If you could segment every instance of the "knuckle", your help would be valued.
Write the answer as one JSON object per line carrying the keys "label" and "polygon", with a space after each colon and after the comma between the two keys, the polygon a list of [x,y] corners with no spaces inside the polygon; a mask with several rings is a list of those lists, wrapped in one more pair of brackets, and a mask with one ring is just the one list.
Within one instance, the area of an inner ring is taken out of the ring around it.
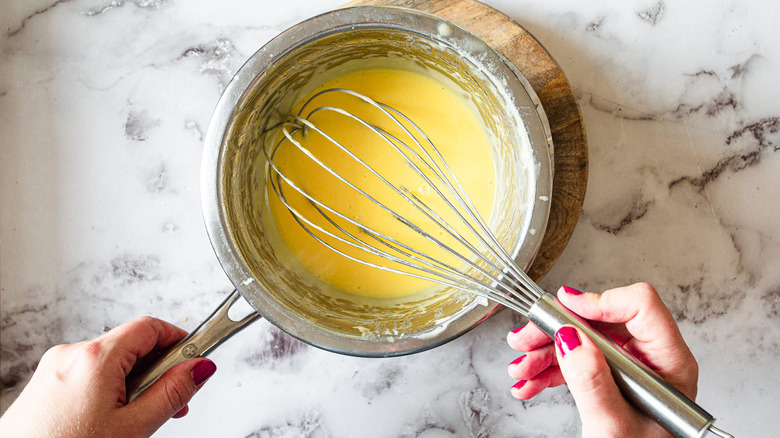
{"label": "knuckle", "polygon": [[136,321],[143,324],[151,324],[155,323],[159,321],[158,319],[151,316],[146,315],[137,318]]}
{"label": "knuckle", "polygon": [[640,282],[634,284],[627,288],[628,296],[623,296],[622,301],[630,299],[633,308],[637,309],[654,308],[659,304],[663,304],[658,293],[654,287],[648,283],[644,282]]}
{"label": "knuckle", "polygon": [[83,343],[79,349],[81,354],[88,360],[95,360],[103,356],[105,350],[105,346],[101,339],[96,339]]}
{"label": "knuckle", "polygon": [[63,355],[67,349],[67,345],[57,345],[48,349],[43,355],[41,359],[42,362],[46,360],[53,360]]}
{"label": "knuckle", "polygon": [[170,408],[172,412],[177,412],[184,407],[194,394],[194,390],[180,381],[175,381],[167,380],[165,383],[165,391]]}
{"label": "knuckle", "polygon": [[595,392],[602,386],[603,380],[601,377],[601,370],[597,370],[596,368],[584,368],[577,371],[572,382],[578,392]]}
{"label": "knuckle", "polygon": [[115,328],[109,332],[115,335],[123,335],[133,330],[138,327],[152,325],[156,324],[160,322],[158,319],[147,315],[148,316],[141,316],[134,319]]}
{"label": "knuckle", "polygon": [[634,285],[635,293],[641,298],[646,301],[655,299],[658,297],[658,293],[654,287],[648,283],[644,282],[639,282]]}
{"label": "knuckle", "polygon": [[572,391],[580,394],[585,395],[589,398],[599,396],[607,391],[606,388],[610,381],[606,379],[604,374],[591,373],[589,372],[582,375],[573,383],[569,383],[569,386]]}
{"label": "knuckle", "polygon": [[148,316],[143,316],[139,317],[122,326],[124,331],[131,331],[138,327],[153,326],[162,322],[158,319],[147,315]]}
{"label": "knuckle", "polygon": [[69,351],[68,345],[57,345],[50,348],[42,355],[40,360],[38,364],[38,368],[47,368],[56,367],[65,361],[67,352]]}
{"label": "knuckle", "polygon": [[590,363],[581,363],[576,368],[568,370],[567,383],[572,391],[583,394],[598,394],[602,392],[607,385],[614,384],[609,368],[605,363],[595,360]]}

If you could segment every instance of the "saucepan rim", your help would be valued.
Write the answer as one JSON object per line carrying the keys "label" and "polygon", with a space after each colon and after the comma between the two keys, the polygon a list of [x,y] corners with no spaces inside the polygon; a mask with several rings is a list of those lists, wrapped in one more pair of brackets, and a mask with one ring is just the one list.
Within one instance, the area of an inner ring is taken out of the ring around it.
{"label": "saucepan rim", "polygon": [[[531,234],[525,236],[517,258],[521,267],[528,269],[540,247],[549,215],[553,173],[553,145],[548,121],[540,100],[526,79],[514,65],[478,38],[455,24],[434,15],[406,8],[379,6],[362,6],[334,10],[296,24],[270,41],[251,56],[235,75],[224,91],[215,109],[205,138],[201,172],[201,198],[206,229],[213,248],[223,269],[237,290],[259,314],[287,333],[305,342],[323,349],[353,356],[382,357],[410,354],[433,348],[458,337],[475,327],[499,309],[501,305],[491,302],[486,306],[477,306],[437,335],[399,346],[340,336],[314,327],[270,299],[231,239],[223,205],[222,170],[224,166],[224,155],[236,109],[252,86],[270,64],[298,45],[317,37],[362,27],[405,29],[455,47],[474,58],[475,62],[490,63],[513,87],[519,111],[526,126],[538,169],[534,206],[530,223]],[[442,33],[442,23],[449,27]]]}

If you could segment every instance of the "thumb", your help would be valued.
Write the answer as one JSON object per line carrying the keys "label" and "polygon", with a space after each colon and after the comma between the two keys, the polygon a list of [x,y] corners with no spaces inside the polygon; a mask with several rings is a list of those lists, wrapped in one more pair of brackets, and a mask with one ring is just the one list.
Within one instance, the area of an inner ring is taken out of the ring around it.
{"label": "thumb", "polygon": [[129,416],[130,421],[134,423],[135,430],[149,432],[146,436],[150,435],[172,417],[184,409],[197,391],[216,371],[216,366],[211,360],[203,358],[196,358],[178,364],[167,371],[144,392],[132,402],[123,408]]}
{"label": "thumb", "polygon": [[556,354],[560,370],[575,401],[583,426],[583,436],[587,436],[586,431],[598,431],[602,433],[611,431],[615,434],[602,436],[631,436],[621,434],[621,432],[630,432],[630,424],[625,424],[628,418],[633,417],[633,411],[618,389],[605,358],[596,345],[583,333],[571,326],[564,326],[556,332],[554,337]]}

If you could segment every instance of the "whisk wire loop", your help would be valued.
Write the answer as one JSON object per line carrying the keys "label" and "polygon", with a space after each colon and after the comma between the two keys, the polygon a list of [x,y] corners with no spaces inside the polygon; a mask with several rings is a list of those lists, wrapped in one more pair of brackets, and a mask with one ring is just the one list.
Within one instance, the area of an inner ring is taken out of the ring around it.
{"label": "whisk wire loop", "polygon": [[[533,303],[521,296],[523,306],[507,300],[476,279],[449,264],[444,263],[397,240],[359,222],[323,203],[310,195],[282,172],[278,168],[274,162],[274,155],[278,149],[274,148],[270,153],[266,150],[267,160],[273,170],[271,184],[274,192],[296,221],[310,236],[333,251],[356,262],[386,271],[408,275],[466,291],[476,291],[487,298],[520,312],[527,312]],[[427,274],[421,275],[414,272],[403,271],[374,263],[355,257],[340,250],[317,235],[312,229],[350,246]],[[299,211],[287,200],[280,179],[297,192],[304,196],[325,219],[340,232],[336,233],[324,228]],[[367,243],[341,226],[323,210],[325,210],[356,227],[379,242],[399,253],[407,259],[379,249]],[[431,239],[494,282],[503,289],[510,291],[512,285],[502,284],[502,277],[497,277],[424,231],[420,230],[418,232]],[[409,225],[418,229],[415,225],[409,221]],[[491,267],[498,269],[492,262]],[[292,142],[296,140],[287,138]]]}
{"label": "whisk wire loop", "polygon": [[[296,222],[313,238],[333,251],[353,261],[386,271],[410,276],[466,291],[471,291],[521,313],[528,311],[530,303],[518,304],[499,295],[494,294],[492,290],[470,276],[448,265],[429,257],[434,263],[419,259],[413,255],[402,251],[384,239],[395,240],[381,236],[368,229],[363,229],[368,235],[387,246],[392,248],[411,259],[418,261],[421,265],[416,264],[387,252],[378,249],[362,240],[339,225],[318,208],[319,212],[334,226],[350,237],[353,241],[348,240],[339,235],[326,230],[299,213],[287,201],[277,180],[271,183],[275,192],[279,196],[286,208],[290,209]],[[414,269],[412,272],[404,271],[369,262],[363,259],[355,257],[337,248],[314,233],[310,227],[315,229],[341,242],[369,253]],[[424,254],[410,248],[413,252],[428,257]],[[414,271],[422,272],[431,276],[420,274]],[[449,273],[457,275],[446,275]],[[424,266],[433,268],[429,269]]]}
{"label": "whisk wire loop", "polygon": [[[465,262],[470,263],[469,259],[406,218],[400,215],[349,181],[344,178],[330,167],[323,163],[291,136],[289,131],[283,128],[285,138],[314,160],[324,169],[344,183],[382,208],[404,224],[416,232]],[[273,161],[271,155],[268,160],[276,175],[280,177],[298,192],[305,197],[315,206],[320,213],[324,215],[320,207],[325,209],[356,226],[365,230],[369,230],[367,225],[360,223],[337,211],[310,195],[282,173]],[[416,204],[409,196],[410,192],[401,190],[394,186],[370,166],[350,151],[347,152],[358,161],[410,203]],[[417,208],[438,225],[444,228],[445,221],[438,220],[431,214],[433,210],[422,208],[426,205],[418,200]],[[427,257],[428,256],[416,250],[374,230],[370,230],[374,234],[380,235],[385,239],[391,240],[398,245]],[[345,150],[342,145],[328,136],[306,119],[305,126],[310,127],[330,140],[341,149]],[[457,241],[470,246],[469,242],[454,231],[450,226],[446,228]],[[330,223],[335,225],[334,221],[328,217],[325,217]],[[284,198],[285,205],[289,210],[291,207]],[[293,208],[297,217],[301,216],[299,212]],[[475,252],[477,250],[471,246]],[[342,232],[346,231],[340,228]]]}
{"label": "whisk wire loop", "polygon": [[[513,259],[496,239],[494,234],[489,229],[482,218],[477,212],[470,198],[442,156],[439,150],[433,144],[429,137],[424,133],[420,127],[407,116],[396,109],[387,105],[375,101],[363,95],[361,100],[378,105],[390,112],[392,112],[412,126],[424,138],[445,168],[450,177],[442,176],[441,179],[448,187],[468,213],[472,220],[476,222],[480,228],[479,232],[472,228],[472,231],[481,239],[490,241],[487,246],[490,250],[497,249],[496,253],[492,254],[501,260],[506,266],[511,271],[522,278],[526,274],[515,264]],[[427,153],[427,149],[422,148],[434,164],[436,161]],[[354,94],[358,94],[349,90],[345,90]]]}
{"label": "whisk wire loop", "polygon": [[[269,147],[263,148],[271,175],[272,188],[299,225],[311,236],[332,250],[354,261],[380,269],[424,279],[463,290],[476,291],[482,296],[526,314],[536,299],[543,293],[514,262],[489,229],[436,146],[417,124],[395,108],[378,102],[352,90],[335,88],[319,92],[304,103],[298,113],[266,131],[278,130]],[[286,143],[291,144],[325,171],[414,231],[462,262],[472,271],[467,273],[437,259],[351,218],[310,195],[283,172],[275,162],[277,151]],[[480,250],[408,188],[394,184],[359,156],[312,122],[312,116],[322,112],[331,112],[354,121],[381,137],[437,195],[484,249]],[[466,249],[466,254],[455,249],[391,208],[337,172],[299,142],[294,135],[311,135],[312,131],[321,136],[368,171]],[[408,143],[392,133],[341,108],[325,105],[305,111],[314,100],[326,93],[346,93],[377,109],[408,138]],[[288,202],[281,184],[282,180],[292,189],[307,199],[317,211],[336,231],[328,230],[309,218]],[[344,252],[322,239],[317,233],[381,258],[411,268],[412,272],[397,269],[371,262]],[[339,225],[334,217],[355,227],[386,249],[380,249]]]}
{"label": "whisk wire loop", "polygon": [[[511,275],[504,277],[514,287],[508,288],[508,292],[524,291],[536,299],[544,293],[519,267],[496,238],[477,211],[473,203],[439,150],[421,128],[407,116],[391,106],[378,102],[351,90],[337,89],[332,91],[345,92],[359,98],[366,103],[380,109],[400,128],[405,132],[426,157],[422,157],[404,142],[395,138],[397,142],[413,153],[442,183],[460,207],[453,205],[449,197],[440,191],[438,185],[431,182],[427,176],[408,156],[404,157],[417,172],[436,192],[458,218],[489,252],[489,256],[500,262],[501,267],[492,262],[491,258],[483,257],[481,252],[472,246],[471,242],[458,234],[458,238],[463,245],[469,247],[472,253],[480,257],[483,262],[490,264],[490,267],[503,276],[505,271]],[[453,229],[447,225],[447,221],[440,221],[439,225],[455,237]],[[418,206],[430,211],[426,204],[412,195]],[[424,147],[416,136],[420,136],[429,147]],[[403,122],[413,128],[417,135],[412,134]]]}
{"label": "whisk wire loop", "polygon": [[[500,260],[513,275],[521,282],[523,287],[531,289],[531,294],[538,298],[544,291],[537,291],[533,282],[525,280],[526,274],[515,264],[513,259],[500,244],[476,210],[471,200],[437,148],[421,128],[407,116],[393,107],[376,101],[360,93],[345,88],[332,88],[321,91],[304,103],[297,116],[302,115],[308,105],[320,96],[329,93],[343,93],[353,96],[371,106],[378,109],[406,134],[426,156],[422,161],[433,172],[465,210],[469,216],[478,226],[479,230],[474,229],[472,223],[461,215],[461,211],[450,203],[448,198],[438,191],[437,185],[431,184],[434,189],[467,226],[486,246],[493,256]],[[420,137],[428,144],[430,148],[425,148],[414,134],[397,118],[400,118],[415,130]],[[393,144],[394,148],[406,158],[414,167],[420,176],[430,183],[427,178],[414,163]],[[372,126],[354,115],[349,115],[355,120],[361,123],[378,133],[381,129]],[[309,112],[307,118],[318,111],[328,107],[320,107]],[[411,150],[410,146],[399,140],[400,144]],[[436,159],[429,154],[428,149],[435,153]],[[442,164],[444,169],[439,168],[438,162]],[[445,169],[449,177],[444,174]]]}

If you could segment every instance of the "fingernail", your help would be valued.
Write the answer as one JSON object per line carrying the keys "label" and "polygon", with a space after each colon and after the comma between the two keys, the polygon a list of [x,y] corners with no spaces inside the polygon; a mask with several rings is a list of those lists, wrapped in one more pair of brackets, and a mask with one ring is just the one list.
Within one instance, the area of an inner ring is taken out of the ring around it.
{"label": "fingernail", "polygon": [[509,365],[515,365],[520,363],[525,359],[526,355],[523,355],[519,357],[512,361]]}
{"label": "fingernail", "polygon": [[514,389],[521,389],[527,382],[527,380],[519,380],[519,381],[515,383],[512,387]]}
{"label": "fingernail", "polygon": [[572,295],[581,295],[584,293],[578,290],[567,286],[564,286],[562,287],[565,293]]}
{"label": "fingernail", "polygon": [[564,326],[555,333],[555,343],[562,357],[565,357],[565,355],[576,348],[581,345],[581,341],[577,332],[573,327],[568,326]]}
{"label": "fingernail", "polygon": [[187,415],[188,411],[189,410],[187,405],[184,406],[184,407],[171,417],[174,418],[181,418]]}
{"label": "fingernail", "polygon": [[521,331],[524,327],[525,326],[521,326],[511,331],[511,333],[515,334]]}
{"label": "fingernail", "polygon": [[196,387],[201,385],[213,375],[217,369],[215,364],[209,360],[204,360],[195,365],[191,371],[194,382]]}

